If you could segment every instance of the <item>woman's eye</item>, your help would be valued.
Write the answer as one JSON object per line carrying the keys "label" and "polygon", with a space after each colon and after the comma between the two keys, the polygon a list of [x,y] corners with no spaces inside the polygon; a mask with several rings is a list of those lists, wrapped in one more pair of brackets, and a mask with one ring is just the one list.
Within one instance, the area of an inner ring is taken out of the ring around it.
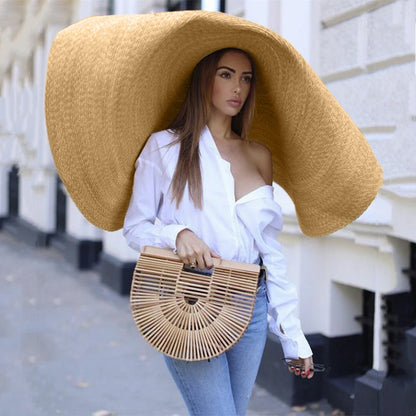
{"label": "woman's eye", "polygon": [[221,77],[227,79],[229,79],[231,75],[230,74],[229,72],[224,72],[220,74]]}
{"label": "woman's eye", "polygon": [[252,79],[252,77],[248,76],[247,77],[243,77],[243,81],[247,83],[251,83]]}

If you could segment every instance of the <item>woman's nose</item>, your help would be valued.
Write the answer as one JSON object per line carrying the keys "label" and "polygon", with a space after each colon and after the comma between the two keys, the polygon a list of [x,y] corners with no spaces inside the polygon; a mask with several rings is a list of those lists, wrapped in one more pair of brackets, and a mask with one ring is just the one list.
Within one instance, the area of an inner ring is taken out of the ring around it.
{"label": "woman's nose", "polygon": [[238,94],[239,93],[241,92],[241,88],[239,84],[237,84],[234,88],[234,93]]}

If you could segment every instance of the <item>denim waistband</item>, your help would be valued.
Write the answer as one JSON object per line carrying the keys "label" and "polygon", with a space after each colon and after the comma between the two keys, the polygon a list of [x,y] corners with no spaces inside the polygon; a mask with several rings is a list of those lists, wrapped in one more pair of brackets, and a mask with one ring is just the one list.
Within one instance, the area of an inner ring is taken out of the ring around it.
{"label": "denim waistband", "polygon": [[263,262],[261,257],[258,257],[253,263],[253,264],[257,264],[261,266],[263,265]]}
{"label": "denim waistband", "polygon": [[266,271],[264,267],[263,268],[263,263],[261,258],[259,258],[255,263],[255,264],[259,264],[261,268],[259,273],[257,286],[259,289],[266,280]]}

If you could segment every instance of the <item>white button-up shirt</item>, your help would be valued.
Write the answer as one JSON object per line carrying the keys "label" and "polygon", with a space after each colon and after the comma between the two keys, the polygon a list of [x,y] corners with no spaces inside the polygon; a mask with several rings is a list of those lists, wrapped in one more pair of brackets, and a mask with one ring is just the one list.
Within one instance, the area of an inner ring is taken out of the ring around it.
{"label": "white button-up shirt", "polygon": [[268,297],[269,327],[271,331],[279,336],[286,358],[310,357],[312,353],[296,315],[297,301],[296,287],[286,278],[286,265],[277,236],[282,227],[282,218],[280,206],[273,199],[273,186],[265,185],[250,192],[236,201],[234,195],[234,180],[229,163],[222,158],[208,128],[204,128],[200,140],[200,158],[203,192],[203,210],[195,207],[186,187],[180,206],[176,209],[176,202],[171,199],[170,186],[176,167],[179,151],[179,144],[168,146],[175,138],[174,134],[166,130],[151,135],[136,162],[133,191],[125,219],[123,233],[129,246],[138,251],[146,245],[175,249],[177,233],[186,228],[190,229],[214,251],[224,259],[253,263],[261,257],[267,269],[267,291]]}

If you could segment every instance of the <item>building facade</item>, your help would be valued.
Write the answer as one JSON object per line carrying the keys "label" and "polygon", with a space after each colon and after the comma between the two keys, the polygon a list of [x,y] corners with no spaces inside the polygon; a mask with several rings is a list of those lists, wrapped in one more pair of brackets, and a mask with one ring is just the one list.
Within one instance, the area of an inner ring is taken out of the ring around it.
{"label": "building facade", "polygon": [[100,270],[103,282],[122,294],[128,294],[137,254],[126,245],[120,231],[111,233],[100,230],[85,220],[67,194],[57,175],[49,148],[43,110],[43,99],[48,51],[56,33],[67,25],[90,15],[140,13],[199,8],[223,11],[267,26],[289,40],[307,60],[367,138],[384,170],[384,184],[375,201],[363,215],[344,229],[323,238],[306,238],[299,230],[293,205],[282,189],[278,189],[277,198],[283,209],[285,226],[280,238],[288,260],[290,278],[298,284],[299,312],[304,330],[314,350],[315,361],[327,364],[331,369],[309,382],[292,377],[280,364],[281,351],[277,338],[269,337],[258,379],[259,383],[291,404],[301,404],[325,397],[335,406],[355,415],[414,415],[416,411],[416,165],[416,71],[415,57],[416,2],[412,0],[231,0],[223,1],[101,0],[0,0],[0,227],[33,245],[58,247],[75,266],[81,269],[95,267]]}

